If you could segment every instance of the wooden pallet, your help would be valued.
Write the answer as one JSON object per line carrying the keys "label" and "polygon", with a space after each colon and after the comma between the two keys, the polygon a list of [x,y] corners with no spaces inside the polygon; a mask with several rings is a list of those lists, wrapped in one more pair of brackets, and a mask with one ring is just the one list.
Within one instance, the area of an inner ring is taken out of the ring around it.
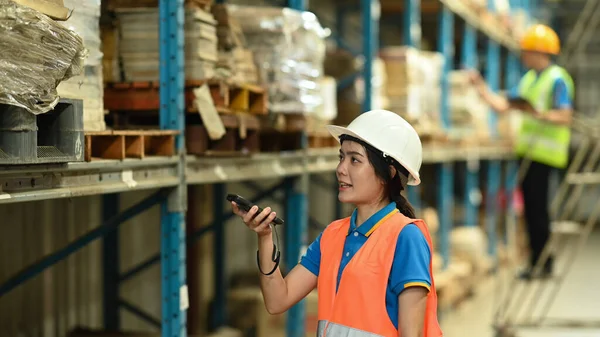
{"label": "wooden pallet", "polygon": [[[193,102],[195,98],[193,90],[205,84],[208,85],[214,105],[220,113],[232,113],[245,112],[256,115],[263,115],[267,113],[268,98],[265,89],[257,85],[234,84],[218,80],[191,80],[185,82],[185,105],[188,113],[195,113],[196,109]],[[136,111],[143,110],[148,111],[160,109],[159,81],[145,82],[108,83],[104,92],[104,102],[105,108],[111,111]]]}
{"label": "wooden pallet", "polygon": [[252,115],[244,116],[243,123],[239,121],[241,116],[222,114],[220,116],[226,131],[225,135],[219,139],[215,140],[210,139],[207,130],[203,124],[190,124],[186,125],[186,145],[187,153],[196,155],[207,156],[237,156],[259,152],[259,134],[260,124],[258,118]]}
{"label": "wooden pallet", "polygon": [[108,131],[88,132],[85,133],[85,161],[91,161],[96,158],[105,159],[113,159],[122,160],[126,158],[136,158],[141,159],[150,156],[171,156],[175,154],[175,137],[179,131],[169,130],[106,130]]}
{"label": "wooden pallet", "polygon": [[338,147],[340,143],[328,133],[324,126],[317,123],[308,116],[301,114],[281,114],[279,115],[266,117],[261,119],[261,152],[270,152],[298,150],[302,148],[302,133],[305,132],[308,137],[308,148],[325,148]]}

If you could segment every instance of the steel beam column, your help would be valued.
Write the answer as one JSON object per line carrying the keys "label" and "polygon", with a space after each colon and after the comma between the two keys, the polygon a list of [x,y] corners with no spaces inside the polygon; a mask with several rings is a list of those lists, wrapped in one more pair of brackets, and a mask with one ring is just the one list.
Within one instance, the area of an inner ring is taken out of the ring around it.
{"label": "steel beam column", "polygon": [[363,32],[362,37],[364,61],[363,75],[364,89],[364,98],[362,106],[362,112],[370,111],[373,108],[372,103],[373,87],[372,83],[373,71],[373,63],[379,48],[379,30],[380,8],[380,4],[379,0],[361,0],[361,10],[362,26]]}
{"label": "steel beam column", "polygon": [[225,247],[226,247],[225,228],[226,219],[222,215],[225,207],[226,189],[226,184],[215,184],[213,187],[213,198],[215,219],[214,240],[213,252],[215,260],[214,267],[214,276],[215,292],[213,314],[213,328],[217,329],[227,324],[227,282],[225,272],[225,266],[226,256]]}
{"label": "steel beam column", "polygon": [[421,0],[405,0],[406,8],[405,6],[404,15],[403,26],[404,44],[410,46],[420,49],[421,47],[421,30]]}
{"label": "steel beam column", "polygon": [[[290,197],[286,201],[288,210],[292,216],[288,219],[293,225],[289,226],[285,226],[285,231],[294,230],[301,235],[293,236],[285,245],[285,254],[284,259],[289,262],[294,258],[297,262],[301,252],[307,244],[308,218],[308,204],[307,197],[309,189],[308,160],[305,155],[303,162],[303,172],[293,188],[293,191],[286,191],[286,196]],[[305,310],[304,301],[301,301],[288,311],[286,323],[286,331],[288,337],[297,337],[304,336],[305,318],[304,320]],[[303,11],[307,9],[308,5],[308,1],[298,0],[288,0],[288,6],[293,9]],[[302,148],[305,153],[308,148],[308,137],[304,130],[302,136]]]}
{"label": "steel beam column", "polygon": [[[497,255],[497,200],[501,182],[501,162],[496,160],[491,160],[488,166],[486,208],[486,227],[488,238],[488,242],[489,254],[495,259]],[[488,38],[487,51],[487,70],[485,76],[491,91],[498,92],[500,81],[500,69],[501,65],[500,54],[500,48],[497,42]],[[492,139],[498,138],[497,121],[497,116],[495,111],[489,110],[489,128]],[[488,9],[493,12],[495,8],[493,0],[488,0]]]}
{"label": "steel beam column", "polygon": [[[444,270],[448,265],[450,254],[449,236],[453,223],[453,163],[444,163],[438,165],[438,177],[439,181],[437,185],[438,190],[437,197],[438,209],[440,222],[439,233],[439,245],[443,261]],[[441,115],[443,128],[447,130],[451,127],[450,111],[448,99],[449,91],[448,75],[454,64],[454,15],[447,6],[443,6],[441,11],[440,30],[438,48],[444,57],[444,62],[443,73],[441,77]]]}
{"label": "steel beam column", "polygon": [[[466,165],[465,194],[464,204],[465,214],[464,225],[469,226],[477,226],[478,222],[478,208],[480,204],[480,198],[477,197],[480,195],[479,186],[479,172],[480,162],[478,158],[477,159],[467,160]],[[478,69],[477,40],[477,32],[475,28],[467,23],[465,23],[462,50],[461,54],[462,58],[461,62],[463,67],[467,69]]]}
{"label": "steel beam column", "polygon": [[179,131],[176,141],[176,152],[179,157],[178,170],[180,181],[179,185],[172,190],[168,200],[161,205],[161,269],[162,327],[161,332],[163,337],[183,337],[187,336],[186,312],[189,304],[186,281],[186,265],[185,214],[187,207],[187,190],[185,178],[185,140],[184,71],[184,0],[159,0],[160,75],[160,129],[170,129]]}
{"label": "steel beam column", "polygon": [[[514,208],[513,207],[514,194],[517,186],[518,166],[517,162],[514,160],[509,160],[506,165],[505,191],[506,197],[506,216],[504,242],[511,254],[514,252],[516,241],[516,232],[517,220]],[[519,70],[519,58],[513,53],[509,53],[507,57],[506,72],[506,85],[508,89],[518,85],[520,75]]]}
{"label": "steel beam column", "polygon": [[[287,216],[290,224],[285,229],[285,264],[288,271],[298,264],[302,252],[306,250],[306,246],[308,230],[308,210],[307,199],[303,193],[298,193],[291,190],[286,193],[289,197],[286,208],[288,212]],[[304,299],[289,310],[286,331],[288,337],[298,337],[305,336],[305,302]]]}
{"label": "steel beam column", "polygon": [[[103,239],[103,261],[103,295],[104,299],[103,304],[103,311],[104,329],[111,331],[120,331],[119,289],[119,272],[120,260],[119,231],[118,228],[106,234]],[[120,209],[120,194],[103,195],[103,223],[107,223],[114,215],[119,213]]]}
{"label": "steel beam column", "polygon": [[[403,31],[404,37],[404,44],[419,49],[421,48],[421,37],[422,33],[421,24],[421,0],[405,0],[406,8],[405,6]],[[407,186],[407,198],[414,208],[416,213],[420,213],[422,209],[421,202],[421,186]]]}

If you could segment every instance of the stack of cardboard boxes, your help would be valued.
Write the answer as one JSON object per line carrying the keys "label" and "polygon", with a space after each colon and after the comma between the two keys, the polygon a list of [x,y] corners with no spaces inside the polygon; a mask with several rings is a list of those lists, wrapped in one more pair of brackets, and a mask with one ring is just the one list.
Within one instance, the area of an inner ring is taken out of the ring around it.
{"label": "stack of cardboard boxes", "polygon": [[234,83],[249,84],[255,84],[259,83],[258,73],[254,58],[252,51],[247,48],[244,35],[238,21],[228,13],[228,6],[218,4],[211,7],[211,11],[217,21],[218,51],[217,76],[227,78]]}
{"label": "stack of cardboard boxes", "polygon": [[[119,56],[122,62],[124,81],[132,82],[139,81],[159,81],[160,50],[159,45],[159,13],[158,8],[151,8],[121,8],[116,10],[119,29]],[[187,7],[185,11],[185,35],[184,39],[185,53],[185,77],[189,80],[200,80],[209,79],[214,77],[216,63],[218,59],[216,21],[211,13],[199,7]]]}
{"label": "stack of cardboard boxes", "polygon": [[440,122],[441,76],[444,64],[443,56],[439,53],[419,50],[415,48],[404,46],[382,48],[380,55],[385,64],[387,82],[386,87],[386,93],[389,104],[389,109],[399,114],[412,123],[422,136],[434,135],[440,132]]}

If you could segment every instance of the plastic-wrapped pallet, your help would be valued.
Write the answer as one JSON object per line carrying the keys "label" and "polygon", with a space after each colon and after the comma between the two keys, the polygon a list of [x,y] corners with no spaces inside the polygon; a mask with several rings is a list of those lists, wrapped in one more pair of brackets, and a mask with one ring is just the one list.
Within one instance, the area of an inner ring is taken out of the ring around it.
{"label": "plastic-wrapped pallet", "polygon": [[286,8],[274,7],[228,6],[230,15],[236,18],[241,26],[249,48],[254,52],[255,61],[258,66],[261,82],[269,89],[269,102],[270,110],[279,113],[302,113],[311,114],[323,103],[320,94],[320,80],[323,76],[323,67],[325,55],[325,39],[328,35],[327,30],[323,29],[315,15],[309,12],[302,12]]}
{"label": "plastic-wrapped pallet", "polygon": [[[129,82],[140,81],[159,81],[159,75],[160,51],[159,46],[159,15],[158,8],[121,8],[115,10],[120,30],[119,53],[122,61],[124,80]],[[201,80],[214,78],[215,64],[218,60],[216,22],[212,14],[198,8],[186,7],[184,16],[185,25],[185,75],[187,80]]]}
{"label": "plastic-wrapped pallet", "polygon": [[45,113],[53,109],[60,100],[56,90],[57,84],[81,73],[86,53],[81,37],[45,15],[33,9],[8,0],[0,0],[0,79],[0,103],[13,105],[22,107],[35,114]]}
{"label": "plastic-wrapped pallet", "polygon": [[60,23],[64,26],[76,32],[83,39],[85,47],[88,51],[88,57],[85,62],[84,72],[62,83],[57,87],[58,93],[61,97],[83,99],[84,121],[84,130],[89,131],[101,131],[106,129],[104,117],[103,94],[104,89],[103,84],[103,80],[102,59],[103,55],[100,48],[101,44],[99,20],[100,20],[100,0],[64,0],[65,5],[74,10],[69,20]]}

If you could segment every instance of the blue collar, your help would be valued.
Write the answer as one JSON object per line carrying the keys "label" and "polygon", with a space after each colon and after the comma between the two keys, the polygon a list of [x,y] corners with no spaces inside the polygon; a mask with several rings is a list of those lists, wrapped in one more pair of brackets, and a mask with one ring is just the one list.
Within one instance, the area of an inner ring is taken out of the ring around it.
{"label": "blue collar", "polygon": [[367,237],[375,230],[385,221],[381,220],[388,220],[389,216],[397,212],[396,206],[395,202],[392,202],[374,214],[369,218],[361,225],[356,229],[356,222],[357,210],[355,209],[352,214],[350,221],[350,226],[349,230],[348,235],[355,231]]}

